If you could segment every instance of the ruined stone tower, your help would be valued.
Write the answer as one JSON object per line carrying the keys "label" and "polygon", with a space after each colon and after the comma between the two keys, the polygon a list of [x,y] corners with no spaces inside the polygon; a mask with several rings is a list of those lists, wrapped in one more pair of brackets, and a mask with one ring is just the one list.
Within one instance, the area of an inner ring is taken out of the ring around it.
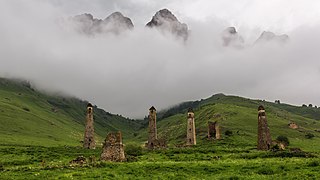
{"label": "ruined stone tower", "polygon": [[86,124],[84,136],[84,142],[83,147],[89,149],[95,149],[96,144],[94,138],[94,133],[93,116],[93,107],[91,103],[88,103],[87,107],[86,118]]}
{"label": "ruined stone tower", "polygon": [[196,145],[196,135],[195,128],[194,113],[192,108],[190,108],[188,109],[187,120],[187,140],[186,145]]}
{"label": "ruined stone tower", "polygon": [[258,109],[258,140],[257,149],[260,150],[269,150],[271,147],[272,142],[269,128],[267,122],[265,110],[263,106],[259,106]]}
{"label": "ruined stone tower", "polygon": [[124,148],[122,142],[122,135],[120,131],[118,132],[109,133],[106,138],[103,145],[103,150],[101,156],[101,160],[106,161],[121,162],[126,160],[124,152]]}
{"label": "ruined stone tower", "polygon": [[217,121],[211,122],[209,120],[208,125],[208,139],[212,139],[213,138],[219,140],[217,139],[221,139],[220,128],[219,123]]}
{"label": "ruined stone tower", "polygon": [[157,135],[156,118],[156,110],[153,105],[149,110],[149,114],[148,119],[149,117],[149,134],[147,147],[150,149],[152,149],[156,146],[157,146],[158,142],[157,144]]}

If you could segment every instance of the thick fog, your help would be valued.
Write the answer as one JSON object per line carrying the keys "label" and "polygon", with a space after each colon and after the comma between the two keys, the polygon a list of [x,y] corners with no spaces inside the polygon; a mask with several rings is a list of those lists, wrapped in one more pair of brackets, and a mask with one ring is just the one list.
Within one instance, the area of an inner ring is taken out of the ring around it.
{"label": "thick fog", "polygon": [[[278,4],[273,0],[264,10],[263,4],[256,4],[249,1],[234,4],[230,1],[212,3],[211,1],[163,1],[159,2],[147,0],[131,1],[120,0],[116,1],[83,0],[77,1],[47,1],[33,0],[28,1],[6,0],[0,2],[0,77],[23,78],[31,81],[40,89],[52,92],[61,92],[87,100],[110,112],[130,117],[142,117],[148,113],[148,108],[153,105],[159,110],[184,101],[205,98],[217,93],[223,93],[273,101],[278,98],[283,102],[300,105],[306,103],[320,106],[320,57],[320,16],[317,10],[320,4],[315,1],[305,2],[305,6],[294,1],[287,7],[283,7],[283,3]],[[133,30],[124,32],[118,35],[110,34],[98,34],[94,36],[87,36],[74,30],[69,18],[82,13],[90,13],[95,17],[103,19],[114,11],[120,11],[131,19],[135,26]],[[181,22],[188,24],[190,31],[188,40],[184,42],[170,34],[144,27],[156,11],[165,7],[172,11]],[[224,47],[222,41],[222,31],[228,26],[235,26],[245,42],[243,48]],[[253,45],[264,29],[278,34],[287,33],[291,39],[286,43],[271,42]],[[215,7],[217,14],[208,10],[204,4],[210,3],[210,7]],[[263,9],[256,17],[253,13],[258,9]],[[276,16],[276,12],[282,12],[281,17]],[[218,10],[223,5],[226,11]],[[268,12],[269,7],[274,12]],[[237,17],[234,13],[241,13]],[[242,9],[245,13],[241,14]]]}

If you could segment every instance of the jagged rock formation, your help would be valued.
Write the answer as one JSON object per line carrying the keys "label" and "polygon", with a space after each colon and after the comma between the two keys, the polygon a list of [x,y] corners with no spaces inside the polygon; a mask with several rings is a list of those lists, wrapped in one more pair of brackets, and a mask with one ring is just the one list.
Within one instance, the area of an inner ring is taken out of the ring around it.
{"label": "jagged rock formation", "polygon": [[269,127],[268,127],[266,115],[265,110],[263,106],[259,106],[258,109],[258,140],[257,149],[260,150],[268,150],[271,148],[272,142]]}
{"label": "jagged rock formation", "polygon": [[236,27],[227,27],[222,33],[223,46],[229,46],[237,48],[242,48],[244,45],[244,39],[238,33],[235,28]]}
{"label": "jagged rock formation", "polygon": [[106,138],[103,145],[103,151],[101,155],[101,160],[106,161],[121,162],[126,160],[124,152],[124,148],[122,142],[122,136],[121,132],[116,132],[114,133],[109,133]]}
{"label": "jagged rock formation", "polygon": [[90,14],[84,14],[78,15],[72,18],[73,23],[74,21],[75,28],[78,32],[89,35],[93,35],[101,33],[110,33],[119,34],[124,31],[132,29],[134,27],[132,22],[130,18],[124,16],[119,12],[115,12],[113,13],[103,20],[95,18]]}
{"label": "jagged rock formation", "polygon": [[163,31],[167,31],[177,36],[177,37],[181,37],[185,40],[189,39],[188,38],[188,27],[186,24],[179,22],[179,20],[167,9],[163,9],[159,11],[152,17],[151,21],[146,24],[147,27],[153,28],[157,28]]}
{"label": "jagged rock formation", "polygon": [[289,36],[285,34],[279,35],[277,35],[272,32],[268,31],[264,31],[256,41],[255,44],[261,43],[272,42],[281,43],[285,43],[289,40]]}
{"label": "jagged rock formation", "polygon": [[190,146],[195,145],[196,145],[196,135],[195,124],[194,113],[192,108],[190,108],[188,109],[187,118],[187,138],[186,145]]}
{"label": "jagged rock formation", "polygon": [[130,18],[124,16],[119,12],[114,12],[105,19],[102,23],[102,32],[112,32],[118,34],[123,31],[126,30],[133,29],[134,26]]}
{"label": "jagged rock formation", "polygon": [[86,124],[85,129],[84,138],[84,142],[83,147],[87,149],[95,149],[96,145],[94,137],[94,128],[93,111],[93,107],[91,103],[90,102],[87,106]]}

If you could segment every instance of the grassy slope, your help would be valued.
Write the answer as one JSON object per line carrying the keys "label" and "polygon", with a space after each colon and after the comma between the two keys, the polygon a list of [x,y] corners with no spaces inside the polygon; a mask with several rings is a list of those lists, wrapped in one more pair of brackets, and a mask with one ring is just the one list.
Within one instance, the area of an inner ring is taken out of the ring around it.
{"label": "grassy slope", "polygon": [[[266,109],[268,122],[270,127],[271,133],[273,139],[280,135],[283,135],[288,137],[292,146],[300,148],[309,151],[319,151],[320,137],[320,133],[315,131],[316,129],[320,129],[320,121],[318,121],[319,117],[314,119],[307,117],[312,117],[319,114],[319,109],[309,108],[312,110],[305,111],[305,108],[292,106],[283,104],[278,105],[273,103],[263,101],[253,100],[232,96],[227,96],[220,94],[218,94],[202,101],[190,103],[188,105],[194,105],[195,111],[195,118],[197,134],[197,140],[199,143],[206,141],[207,129],[207,121],[211,119],[214,114],[221,114],[223,118],[219,121],[222,127],[222,137],[225,138],[223,133],[227,130],[231,130],[233,134],[230,138],[234,140],[236,143],[245,144],[249,147],[254,148],[256,144],[257,132],[257,108],[260,104],[264,105]],[[184,143],[186,136],[186,113],[177,113],[178,114],[159,120],[157,125],[158,129],[158,133],[160,137],[167,137],[167,138],[171,144],[177,144]],[[288,128],[288,122],[293,121],[299,125],[299,129],[295,130]],[[175,108],[173,112],[186,112],[188,106],[186,105],[180,105],[179,108]],[[147,130],[142,130],[140,134],[137,138],[142,142],[147,136]],[[312,133],[317,137],[310,139],[305,139],[305,133]],[[289,112],[294,109],[298,109],[298,112]]]}
{"label": "grassy slope", "polygon": [[[79,145],[83,137],[85,118],[86,102],[75,98],[52,96],[39,92],[31,88],[28,83],[4,79],[0,79],[0,130],[1,144],[13,144],[36,145],[48,146],[65,145]],[[124,138],[131,138],[133,133],[138,125],[135,121],[111,114],[99,108],[95,107],[95,127],[96,135],[99,145],[109,131],[116,131],[120,130],[123,132]]]}

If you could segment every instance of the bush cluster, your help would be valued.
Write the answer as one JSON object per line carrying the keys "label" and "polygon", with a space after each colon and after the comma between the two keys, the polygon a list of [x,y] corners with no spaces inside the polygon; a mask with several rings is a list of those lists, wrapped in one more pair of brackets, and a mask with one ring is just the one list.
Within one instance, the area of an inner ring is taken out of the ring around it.
{"label": "bush cluster", "polygon": [[286,145],[287,146],[288,146],[290,142],[289,143],[289,139],[285,136],[282,135],[278,136],[276,140]]}

